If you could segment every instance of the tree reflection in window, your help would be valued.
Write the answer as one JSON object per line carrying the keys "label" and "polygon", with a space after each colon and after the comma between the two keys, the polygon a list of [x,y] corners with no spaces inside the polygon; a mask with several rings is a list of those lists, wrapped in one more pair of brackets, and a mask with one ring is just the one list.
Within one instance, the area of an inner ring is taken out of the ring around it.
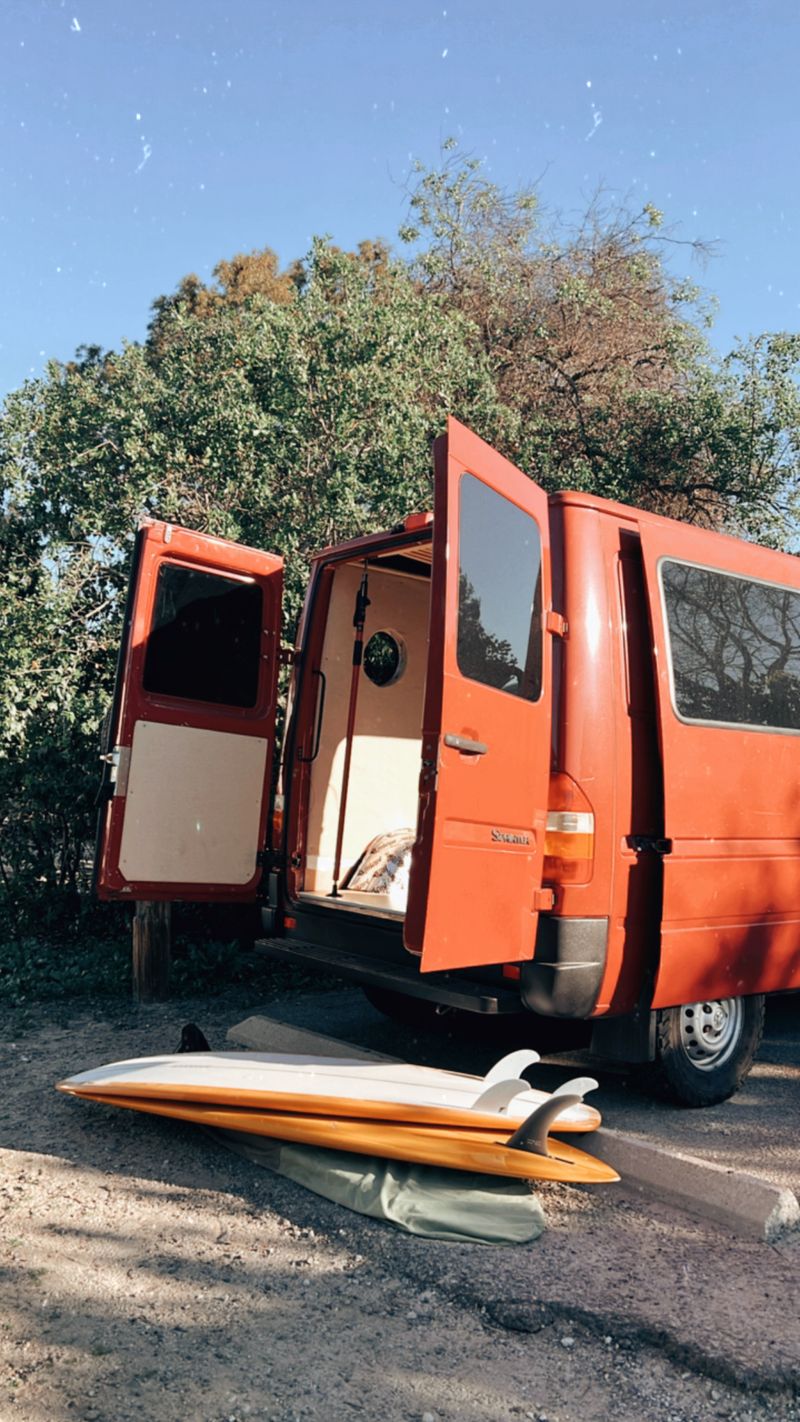
{"label": "tree reflection in window", "polygon": [[800,731],[800,592],[700,567],[665,561],[660,570],[668,621],[676,710],[687,719]]}
{"label": "tree reflection in window", "polygon": [[468,473],[461,478],[459,534],[459,599],[457,652],[459,670],[466,677],[527,700],[537,700],[541,693],[542,665],[541,542],[537,523],[531,516]]}

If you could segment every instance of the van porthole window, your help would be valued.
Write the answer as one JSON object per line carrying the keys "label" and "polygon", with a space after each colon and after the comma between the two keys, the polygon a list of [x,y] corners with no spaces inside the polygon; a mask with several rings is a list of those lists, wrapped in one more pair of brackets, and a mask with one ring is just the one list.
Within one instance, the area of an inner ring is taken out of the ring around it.
{"label": "van porthole window", "polygon": [[402,676],[406,666],[406,650],[404,642],[397,633],[389,630],[381,630],[373,633],[365,645],[363,656],[363,672],[374,685],[384,687],[394,684]]}

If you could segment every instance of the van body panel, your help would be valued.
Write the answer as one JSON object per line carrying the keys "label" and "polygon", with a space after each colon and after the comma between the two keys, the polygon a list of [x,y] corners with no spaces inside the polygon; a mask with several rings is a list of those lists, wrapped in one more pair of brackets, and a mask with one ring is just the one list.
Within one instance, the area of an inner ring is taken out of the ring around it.
{"label": "van body panel", "polygon": [[627,1014],[648,1006],[658,962],[662,875],[661,858],[653,851],[633,848],[635,843],[654,843],[663,837],[663,781],[656,709],[651,637],[640,538],[630,525],[613,522],[613,553],[609,567],[609,584],[612,609],[613,713],[616,729],[614,847],[615,871],[611,888],[608,971],[599,996],[603,1012]]}
{"label": "van body panel", "polygon": [[99,838],[97,889],[103,899],[255,901],[262,873],[258,855],[264,844],[275,722],[283,560],[272,555],[153,520],[141,527],[110,730]]}
{"label": "van body panel", "polygon": [[[563,936],[553,921],[538,948],[530,986],[523,986],[523,993],[535,993],[538,1012],[564,1015],[571,993],[559,983],[580,976],[584,984],[576,995],[589,1002],[584,1012],[602,1011],[603,983],[615,977],[615,967],[608,957],[611,947],[608,929],[609,903],[614,875],[613,815],[616,790],[614,772],[617,730],[615,726],[607,564],[609,553],[602,535],[612,532],[601,514],[593,509],[573,508],[552,500],[550,511],[554,547],[560,552],[558,573],[568,634],[555,645],[558,693],[554,706],[553,768],[566,774],[581,789],[594,815],[594,851],[586,878],[580,883],[565,882],[557,888],[556,917],[570,925]],[[587,942],[583,925],[596,923],[599,929],[589,956],[592,968],[575,963],[573,945]],[[548,994],[553,998],[550,1009],[546,1006]]]}
{"label": "van body panel", "polygon": [[[642,520],[642,544],[653,631],[664,780],[664,834],[670,846],[663,859],[664,887],[660,961],[652,1003],[657,1007],[800,986],[800,715],[794,702],[800,666],[800,563],[794,558],[708,532],[659,520]],[[789,724],[774,726],[770,719],[783,719]]]}
{"label": "van body panel", "polygon": [[655,717],[651,642],[636,512],[585,495],[559,494],[550,499],[553,545],[559,554],[553,580],[560,580],[569,634],[556,648],[554,765],[578,785],[594,811],[594,855],[590,874],[583,883],[564,883],[558,890],[556,912],[560,918],[603,923],[603,965],[590,1015],[629,1013],[636,1009],[658,948],[658,905],[660,901],[660,865],[630,848],[630,836],[661,833],[661,771]]}
{"label": "van body panel", "polygon": [[534,953],[547,812],[551,727],[551,636],[544,631],[544,611],[550,604],[549,523],[547,497],[542,489],[452,418],[436,450],[429,656],[423,717],[419,808],[404,934],[408,949],[421,955],[422,972],[528,960]]}

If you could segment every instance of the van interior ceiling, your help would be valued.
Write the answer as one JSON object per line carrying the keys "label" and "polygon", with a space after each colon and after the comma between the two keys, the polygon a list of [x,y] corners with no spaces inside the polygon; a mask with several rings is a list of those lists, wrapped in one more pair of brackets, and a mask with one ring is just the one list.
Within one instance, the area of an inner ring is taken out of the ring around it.
{"label": "van interior ceiling", "polygon": [[[335,567],[319,668],[324,677],[325,695],[318,735],[318,750],[310,770],[302,896],[334,906],[402,917],[405,911],[411,850],[417,819],[423,705],[428,648],[431,545],[428,541],[409,547],[389,549]],[[364,621],[360,671],[353,677],[353,645],[359,638],[357,610],[365,592],[369,602],[360,604]]]}

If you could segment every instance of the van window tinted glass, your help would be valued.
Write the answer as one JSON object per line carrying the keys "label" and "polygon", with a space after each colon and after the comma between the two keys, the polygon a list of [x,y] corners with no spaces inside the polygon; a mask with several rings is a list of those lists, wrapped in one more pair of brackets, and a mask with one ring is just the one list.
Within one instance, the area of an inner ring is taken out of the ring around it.
{"label": "van window tinted glass", "polygon": [[457,661],[462,675],[524,699],[536,700],[542,692],[541,538],[535,520],[470,474],[463,475],[460,486],[459,595]]}
{"label": "van window tinted glass", "polygon": [[148,640],[143,682],[147,692],[240,707],[254,706],[258,692],[262,611],[262,591],[258,585],[164,562],[159,568],[154,613]]}
{"label": "van window tinted glass", "polygon": [[661,573],[669,630],[676,710],[688,719],[800,730],[800,592],[695,566],[663,562]]}

